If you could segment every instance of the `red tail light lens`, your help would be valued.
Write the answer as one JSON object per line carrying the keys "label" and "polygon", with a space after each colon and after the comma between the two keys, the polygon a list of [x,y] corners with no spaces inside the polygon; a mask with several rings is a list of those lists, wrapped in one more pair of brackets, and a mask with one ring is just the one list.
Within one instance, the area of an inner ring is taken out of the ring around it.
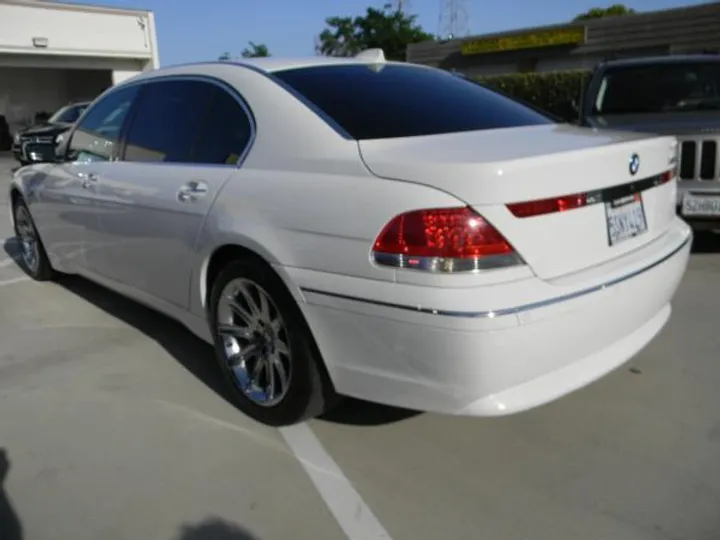
{"label": "red tail light lens", "polygon": [[479,215],[468,207],[435,209],[413,211],[396,216],[384,228],[374,243],[373,254],[375,262],[382,265],[442,272],[459,272],[507,266],[521,263],[521,260],[507,240],[491,225]]}
{"label": "red tail light lens", "polygon": [[[603,202],[603,190],[590,193],[579,193],[544,199],[507,204],[507,208],[515,217],[522,218],[532,217],[567,211]],[[633,192],[627,194],[637,193],[669,182],[676,176],[676,167],[652,177],[633,182]]]}
{"label": "red tail light lens", "polygon": [[508,204],[507,207],[514,216],[522,218],[527,217],[537,216],[570,210],[582,207],[586,205],[587,201],[585,194],[574,194],[560,197],[518,203]]}

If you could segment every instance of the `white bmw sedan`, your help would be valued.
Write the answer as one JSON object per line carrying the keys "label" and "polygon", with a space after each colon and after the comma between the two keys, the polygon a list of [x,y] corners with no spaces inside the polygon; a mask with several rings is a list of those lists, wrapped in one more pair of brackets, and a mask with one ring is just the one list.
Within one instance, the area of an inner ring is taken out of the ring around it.
{"label": "white bmw sedan", "polygon": [[419,410],[479,416],[514,414],[548,402],[589,384],[629,360],[658,334],[671,316],[671,300],[686,269],[692,237],[689,227],[676,216],[675,138],[587,129],[560,124],[541,113],[482,86],[438,69],[392,62],[372,53],[349,59],[258,59],[240,63],[215,62],[157,69],[110,88],[91,105],[60,144],[57,162],[32,165],[17,170],[10,188],[13,222],[27,273],[39,281],[65,273],[76,273],[173,317],[211,344],[242,412],[271,426],[289,424],[327,412],[341,394]]}

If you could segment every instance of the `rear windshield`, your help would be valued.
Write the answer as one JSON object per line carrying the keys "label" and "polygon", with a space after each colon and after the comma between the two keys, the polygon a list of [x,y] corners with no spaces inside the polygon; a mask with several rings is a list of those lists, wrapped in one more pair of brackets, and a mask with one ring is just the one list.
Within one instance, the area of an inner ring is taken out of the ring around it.
{"label": "rear windshield", "polygon": [[277,72],[274,75],[302,96],[331,119],[352,137],[359,140],[416,136],[555,123],[550,117],[482,86],[444,71],[408,65],[386,64],[364,65],[341,65],[301,68]]}
{"label": "rear windshield", "polygon": [[661,63],[652,65],[627,66],[608,69],[602,80],[593,104],[593,113],[598,114],[632,114],[711,110],[720,110],[720,62],[679,62],[677,63]]}

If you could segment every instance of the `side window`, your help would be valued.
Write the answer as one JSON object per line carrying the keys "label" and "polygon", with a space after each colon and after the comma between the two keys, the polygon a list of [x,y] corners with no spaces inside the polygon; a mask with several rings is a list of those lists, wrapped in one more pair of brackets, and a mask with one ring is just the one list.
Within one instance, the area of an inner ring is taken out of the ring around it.
{"label": "side window", "polygon": [[200,128],[205,117],[216,87],[212,84],[200,81],[176,80],[164,80],[147,84],[142,89],[127,136],[127,144],[124,156],[124,161],[186,163],[192,162],[192,149]]}
{"label": "side window", "polygon": [[67,156],[69,161],[106,161],[111,159],[124,122],[131,105],[138,92],[138,87],[133,86],[115,91],[105,97],[89,109],[78,125],[69,142]]}
{"label": "side window", "polygon": [[216,88],[212,104],[195,144],[193,162],[207,164],[236,164],[248,145],[251,137],[252,127],[251,121],[244,109],[232,95],[220,88]]}

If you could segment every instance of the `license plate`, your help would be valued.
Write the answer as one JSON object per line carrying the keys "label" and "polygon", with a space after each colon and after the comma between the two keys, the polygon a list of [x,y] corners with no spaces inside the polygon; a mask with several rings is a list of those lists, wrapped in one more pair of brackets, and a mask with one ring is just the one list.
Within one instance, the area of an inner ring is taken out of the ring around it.
{"label": "license plate", "polygon": [[706,195],[706,196],[688,193],[684,197],[681,212],[683,216],[715,216],[720,217],[720,196]]}
{"label": "license plate", "polygon": [[637,236],[647,231],[647,223],[642,200],[641,194],[637,194],[632,195],[611,201],[605,203],[607,226],[609,243],[610,247],[623,241]]}

